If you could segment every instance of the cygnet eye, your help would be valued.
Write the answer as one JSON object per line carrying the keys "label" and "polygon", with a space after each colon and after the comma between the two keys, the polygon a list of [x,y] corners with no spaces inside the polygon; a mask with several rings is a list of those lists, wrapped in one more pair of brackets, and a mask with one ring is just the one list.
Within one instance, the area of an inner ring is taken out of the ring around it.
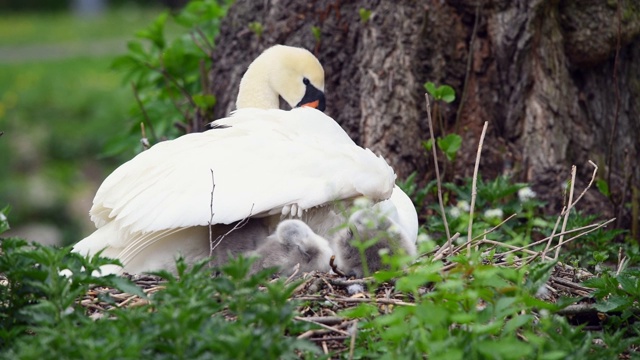
{"label": "cygnet eye", "polygon": [[303,78],[303,84],[306,85],[310,85],[310,82],[308,78]]}

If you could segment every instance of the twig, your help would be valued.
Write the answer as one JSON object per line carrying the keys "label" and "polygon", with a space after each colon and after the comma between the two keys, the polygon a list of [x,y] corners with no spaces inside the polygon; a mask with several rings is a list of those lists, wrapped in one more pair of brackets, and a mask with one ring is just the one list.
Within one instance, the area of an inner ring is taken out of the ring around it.
{"label": "twig", "polygon": [[588,159],[588,163],[592,165],[594,168],[591,178],[589,183],[574,202],[571,205],[571,207],[575,206],[581,199],[585,194],[587,190],[589,190],[595,180],[597,172],[599,168],[598,167],[593,161],[589,160]]}
{"label": "twig", "polygon": [[[439,260],[444,257],[444,255],[445,251],[446,251],[452,247],[452,243],[457,240],[460,235],[460,233],[456,232],[452,237],[448,239],[444,246],[439,249],[434,255],[431,261],[435,261]],[[449,251],[449,254],[453,253],[453,251]]]}
{"label": "twig", "polygon": [[514,217],[517,216],[517,213],[514,213],[502,221],[497,225],[492,228],[473,238],[472,240],[476,240],[480,238],[484,237],[488,234],[496,230],[502,226],[505,223]]}
{"label": "twig", "polygon": [[215,186],[214,174],[213,169],[210,169],[212,186],[210,196],[210,218],[208,224],[209,239],[210,249],[209,257],[213,257],[213,252],[215,248],[213,245],[213,235],[212,230],[214,213],[213,210],[213,201]]}
{"label": "twig", "polygon": [[[552,236],[539,240],[521,247],[518,247],[508,244],[497,242],[490,240],[484,240],[485,242],[498,245],[505,247],[511,248],[512,250],[502,253],[495,255],[498,256],[505,256],[511,253],[519,251],[523,251],[527,252],[531,254],[535,254],[535,251],[525,250],[536,245],[538,245],[548,241]],[[565,243],[570,241],[575,238],[579,237],[605,226],[615,220],[615,218],[606,221],[600,224],[593,224],[570,230],[563,232],[554,236],[564,235],[576,232],[587,229],[590,229],[580,234],[570,240],[566,240]],[[553,250],[556,248],[555,246],[548,250]]]}
{"label": "twig", "polygon": [[144,149],[144,150],[148,150],[150,148],[150,144],[148,138],[146,137],[146,133],[145,129],[144,122],[142,122],[140,123],[141,131],[141,137],[140,141]]}
{"label": "twig", "polygon": [[224,234],[215,239],[215,243],[212,249],[211,250],[211,254],[223,240],[224,238],[234,231],[240,229],[246,225],[248,223],[251,218],[253,209],[255,204],[252,204],[249,215],[245,218],[237,222],[232,229],[231,229]]}
{"label": "twig", "polygon": [[[561,216],[558,216],[550,237],[548,237],[548,241],[542,253],[542,258],[543,260],[546,259],[546,254],[550,247],[555,235],[560,222]],[[563,207],[563,211],[564,213],[564,209]]]}
{"label": "twig", "polygon": [[340,276],[346,277],[346,274],[339,270],[337,266],[334,261],[335,261],[335,255],[332,255],[330,259],[329,264],[333,272]]}
{"label": "twig", "polygon": [[347,336],[351,335],[347,332],[339,329],[337,329],[316,321],[310,320],[310,318],[306,318],[298,316],[295,316],[294,319],[300,321],[308,322],[321,327],[325,329],[333,331],[343,335]]}
{"label": "twig", "polygon": [[[569,193],[569,197],[566,210],[565,210],[563,222],[561,229],[561,232],[564,233],[566,229],[566,227],[573,203],[573,197],[575,185],[576,170],[576,166],[573,164],[571,171],[571,184]],[[557,260],[561,247],[557,247],[554,258]],[[559,245],[563,244],[564,235],[560,235],[559,241]]]}
{"label": "twig", "polygon": [[471,201],[469,213],[468,236],[467,253],[468,257],[471,253],[472,228],[474,210],[477,191],[477,180],[479,165],[483,143],[486,132],[489,122],[485,121],[481,135],[479,141],[472,182],[472,188]]}
{"label": "twig", "polygon": [[350,350],[349,351],[349,359],[352,360],[354,356],[355,344],[356,337],[357,335],[357,331],[358,319],[356,319],[350,330],[351,330]]}
{"label": "twig", "polygon": [[436,175],[437,183],[438,198],[440,207],[441,214],[446,233],[447,239],[451,238],[450,232],[446,216],[442,194],[442,185],[439,170],[436,147],[436,143],[431,115],[431,111],[428,93],[425,93],[426,106],[428,123],[429,127],[432,144],[432,150],[434,162],[434,166]]}
{"label": "twig", "polygon": [[132,82],[131,84],[135,100],[142,113],[144,121],[146,122],[147,126],[149,129],[153,138],[154,143],[158,141],[158,138],[154,130],[152,123],[140,98],[135,83]]}
{"label": "twig", "polygon": [[296,263],[295,267],[294,265],[294,270],[292,274],[286,279],[285,284],[288,284],[293,281],[298,273],[300,268],[300,263]]}

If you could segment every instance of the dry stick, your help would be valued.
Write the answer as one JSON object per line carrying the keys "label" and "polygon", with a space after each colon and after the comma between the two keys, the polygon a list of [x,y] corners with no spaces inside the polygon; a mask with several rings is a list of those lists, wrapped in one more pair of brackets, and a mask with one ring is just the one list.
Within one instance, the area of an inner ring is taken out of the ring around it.
{"label": "dry stick", "polygon": [[515,213],[511,215],[494,227],[473,238],[472,240],[476,240],[482,237],[484,237],[488,234],[496,230],[509,220],[518,215]]}
{"label": "dry stick", "polygon": [[143,147],[143,150],[145,150],[149,149],[151,145],[150,144],[148,138],[147,138],[145,129],[144,122],[142,122],[140,123],[141,131],[141,137],[140,141]]}
{"label": "dry stick", "polygon": [[226,236],[227,236],[234,231],[235,231],[242,228],[243,227],[248,223],[251,218],[253,209],[255,205],[256,204],[252,204],[249,215],[245,218],[237,222],[232,229],[231,229],[224,234],[220,236],[216,239],[215,244],[211,250],[211,252],[217,248]]}
{"label": "dry stick", "polygon": [[439,202],[440,210],[444,225],[446,233],[447,239],[446,247],[449,247],[451,242],[451,237],[449,228],[446,216],[442,194],[442,185],[440,177],[437,155],[436,146],[436,142],[433,127],[431,115],[431,111],[428,93],[425,93],[426,106],[428,123],[429,127],[431,140],[432,144],[432,150],[437,183],[438,198]]}
{"label": "dry stick", "polygon": [[[551,236],[546,238],[545,238],[529,244],[519,247],[512,245],[502,243],[494,242],[490,240],[486,241],[491,244],[493,243],[502,244],[502,246],[514,249],[503,253],[497,254],[494,256],[504,256],[509,254],[515,252],[535,246],[543,243],[548,241],[553,238]],[[579,231],[593,228],[597,228],[608,224],[615,219],[611,219],[601,224],[592,224],[588,225],[578,228],[565,231],[565,232],[553,235],[554,236],[566,235],[572,233],[578,232]],[[554,250],[557,247],[554,247],[548,250]]]}
{"label": "dry stick", "polygon": [[329,326],[319,322],[313,321],[303,317],[297,316],[295,316],[294,319],[295,320],[301,321],[308,322],[326,329],[332,331],[339,333],[343,335],[347,336],[351,335],[348,332]]}
{"label": "dry stick", "polygon": [[551,237],[548,237],[549,241],[543,253],[544,256],[541,258],[546,259],[546,253],[548,250],[554,237],[556,231],[561,217],[570,211],[570,209],[574,207],[582,198],[591,187],[597,175],[598,167],[593,161],[589,160],[588,159],[588,163],[592,165],[594,168],[589,184],[585,188],[578,197],[573,203],[569,203],[568,206],[563,207],[563,209],[559,217],[558,217],[552,233]]}
{"label": "dry stick", "polygon": [[478,147],[474,170],[472,184],[472,188],[471,201],[469,213],[468,236],[467,252],[467,256],[469,256],[471,252],[472,231],[473,217],[475,203],[477,192],[477,180],[479,165],[483,143],[486,132],[489,122],[485,121],[479,142]]}
{"label": "dry stick", "polygon": [[[457,240],[461,233],[457,232],[445,243],[445,245],[438,250],[434,255],[431,261],[435,261],[439,260],[444,257],[444,253],[450,248],[453,242]],[[448,253],[453,253],[453,250]]]}
{"label": "dry stick", "polygon": [[[561,218],[561,216],[558,216],[552,232],[551,236],[548,237],[548,241],[542,253],[542,260],[546,259],[546,254],[549,249],[554,238]],[[564,207],[561,213],[561,214],[565,211]]]}
{"label": "dry stick", "polygon": [[[559,248],[563,245],[572,241],[585,235],[601,228],[616,220],[613,218],[601,224],[600,224],[592,229],[590,229],[568,239],[561,244],[557,244],[549,250],[554,250]],[[531,244],[524,247],[508,251],[498,255],[504,255],[515,252],[520,251],[533,255],[537,256],[541,253],[526,249],[527,246],[528,248]],[[506,244],[494,242],[496,245],[500,245],[505,246]],[[553,259],[547,256],[547,259],[553,260]],[[489,243],[493,243],[490,240]]]}
{"label": "dry stick", "polygon": [[[477,242],[476,240],[482,237],[484,237],[488,234],[494,231],[500,227],[509,220],[517,215],[517,213],[515,213],[510,216],[494,227],[475,237],[471,240],[471,242],[468,241],[460,245],[454,249],[451,253],[457,253],[461,249],[475,243],[476,245],[480,245],[483,241]],[[437,257],[441,252],[442,251],[438,251],[434,257]],[[454,241],[457,236],[455,235],[460,235],[457,232],[454,236]],[[439,257],[434,260],[438,260],[442,257]]]}
{"label": "dry stick", "polygon": [[157,137],[152,124],[144,106],[139,96],[138,91],[135,85],[136,84],[132,82],[131,84],[135,100],[139,107],[142,113],[144,119],[153,137],[154,142],[158,142],[158,137]]}
{"label": "dry stick", "polygon": [[355,342],[357,334],[357,330],[358,320],[357,318],[352,326],[352,331],[350,343],[349,358],[351,360],[354,358]]}
{"label": "dry stick", "polygon": [[[571,171],[571,183],[568,202],[567,204],[567,208],[565,211],[563,222],[561,229],[561,232],[564,232],[566,230],[566,226],[568,221],[569,215],[573,206],[573,198],[575,186],[576,169],[577,169],[575,165],[573,165]],[[556,251],[555,253],[554,260],[557,260],[558,258],[561,247],[556,247]],[[559,239],[559,245],[563,244],[564,235],[561,235]]]}
{"label": "dry stick", "polygon": [[210,249],[209,257],[211,257],[215,248],[213,238],[212,229],[214,213],[213,210],[213,197],[215,188],[214,173],[212,169],[210,169],[211,174],[212,184],[210,199],[210,218],[208,224],[209,239]]}

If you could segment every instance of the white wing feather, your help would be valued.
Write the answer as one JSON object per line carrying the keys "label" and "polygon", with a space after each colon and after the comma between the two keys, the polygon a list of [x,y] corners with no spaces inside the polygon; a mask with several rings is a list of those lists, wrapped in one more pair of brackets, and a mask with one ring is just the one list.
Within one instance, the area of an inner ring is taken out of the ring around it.
{"label": "white wing feather", "polygon": [[90,214],[97,227],[113,222],[117,228],[126,232],[151,232],[193,226],[208,225],[211,220],[211,192],[215,181],[213,193],[213,224],[227,224],[252,216],[280,213],[283,207],[294,204],[303,209],[307,209],[334,201],[363,195],[375,200],[389,199],[393,190],[395,175],[384,159],[356,145],[333,119],[314,109],[298,108],[290,111],[250,109],[238,110],[230,117],[215,122],[230,127],[213,129],[206,132],[185,135],[175,140],[159,143],[116,169],[103,183],[96,194]]}

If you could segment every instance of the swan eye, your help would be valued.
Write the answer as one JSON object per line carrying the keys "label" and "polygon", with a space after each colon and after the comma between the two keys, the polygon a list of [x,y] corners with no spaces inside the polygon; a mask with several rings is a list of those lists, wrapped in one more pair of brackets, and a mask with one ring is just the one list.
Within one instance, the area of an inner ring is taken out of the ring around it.
{"label": "swan eye", "polygon": [[305,78],[303,78],[303,84],[306,85],[310,85],[310,83],[309,79]]}

